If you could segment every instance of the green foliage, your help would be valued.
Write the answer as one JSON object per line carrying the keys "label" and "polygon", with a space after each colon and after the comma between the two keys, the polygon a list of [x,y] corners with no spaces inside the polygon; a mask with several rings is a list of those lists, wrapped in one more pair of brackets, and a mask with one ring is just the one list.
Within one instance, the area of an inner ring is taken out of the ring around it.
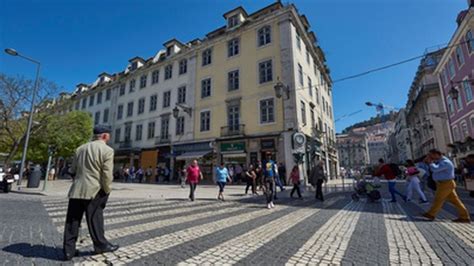
{"label": "green foliage", "polygon": [[381,123],[383,120],[384,122],[391,121],[395,121],[396,118],[398,114],[398,112],[391,112],[393,113],[386,114],[382,117],[380,116],[372,117],[369,119],[352,125],[346,128],[341,132],[344,134],[350,132],[351,130],[355,128],[372,126]]}
{"label": "green foliage", "polygon": [[37,162],[43,162],[47,160],[48,154],[48,146],[51,145],[56,146],[56,157],[62,157],[67,158],[73,155],[77,147],[90,140],[93,126],[92,123],[92,119],[88,113],[78,111],[74,111],[63,115],[53,115],[48,117],[46,124],[41,131],[31,137],[30,147],[28,153],[28,159]]}

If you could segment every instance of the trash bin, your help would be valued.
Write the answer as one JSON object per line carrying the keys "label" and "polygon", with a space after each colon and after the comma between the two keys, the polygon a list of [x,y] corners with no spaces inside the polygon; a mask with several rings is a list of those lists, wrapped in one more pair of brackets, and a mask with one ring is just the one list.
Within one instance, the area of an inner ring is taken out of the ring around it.
{"label": "trash bin", "polygon": [[30,188],[38,188],[40,183],[40,181],[42,174],[41,167],[38,165],[35,166],[31,168],[31,172],[28,178],[28,182],[27,187]]}

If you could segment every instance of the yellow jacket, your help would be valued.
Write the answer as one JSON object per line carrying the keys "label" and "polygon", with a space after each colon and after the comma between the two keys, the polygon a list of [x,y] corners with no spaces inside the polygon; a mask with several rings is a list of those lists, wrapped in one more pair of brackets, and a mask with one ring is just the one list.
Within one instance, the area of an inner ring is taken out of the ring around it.
{"label": "yellow jacket", "polygon": [[111,184],[113,180],[113,166],[114,150],[101,140],[95,140],[82,145],[76,151],[70,171],[75,177],[67,197],[75,199],[93,199],[101,189],[107,194],[111,192]]}

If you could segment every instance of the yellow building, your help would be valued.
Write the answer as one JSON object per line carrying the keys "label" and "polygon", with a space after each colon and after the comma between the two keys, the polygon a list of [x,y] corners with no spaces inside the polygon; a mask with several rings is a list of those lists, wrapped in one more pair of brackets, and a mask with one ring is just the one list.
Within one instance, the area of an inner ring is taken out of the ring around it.
{"label": "yellow building", "polygon": [[[293,5],[284,6],[278,2],[249,15],[241,6],[224,14],[226,25],[206,35],[197,49],[194,136],[194,140],[213,141],[218,161],[223,161],[228,164],[240,163],[246,165],[262,160],[264,152],[271,151],[278,162],[284,162],[289,170],[294,164],[291,137],[294,132],[303,132],[307,137],[308,147],[318,158],[325,159],[333,174],[337,168],[337,154],[330,143],[334,143],[334,127],[330,81],[323,53],[317,44],[315,34],[309,31],[309,25],[305,17],[300,15]],[[288,95],[276,96],[275,86],[279,80],[288,88]],[[312,164],[312,155],[307,152],[305,170]],[[329,156],[324,156],[330,148]]]}

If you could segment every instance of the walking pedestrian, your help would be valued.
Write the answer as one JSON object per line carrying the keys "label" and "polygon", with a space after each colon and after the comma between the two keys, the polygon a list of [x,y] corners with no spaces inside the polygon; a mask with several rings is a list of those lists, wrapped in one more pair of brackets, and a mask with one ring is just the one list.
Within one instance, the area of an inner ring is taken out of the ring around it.
{"label": "walking pedestrian", "polygon": [[299,198],[302,199],[302,197],[300,189],[300,176],[299,169],[298,165],[295,165],[292,170],[290,174],[290,178],[293,185],[293,188],[290,194],[290,197],[293,198],[294,191],[295,192],[296,192]]}
{"label": "walking pedestrian", "polygon": [[92,241],[94,246],[94,250],[97,254],[116,251],[119,247],[108,242],[104,235],[104,224],[103,211],[106,205],[111,190],[111,186],[113,179],[113,168],[114,150],[106,145],[110,138],[111,127],[99,125],[93,128],[94,137],[93,141],[84,144],[77,149],[74,158],[70,173],[74,177],[72,185],[68,194],[69,200],[64,231],[63,251],[65,260],[71,260],[76,253],[76,243],[83,214],[86,213],[86,219]]}
{"label": "walking pedestrian", "polygon": [[425,159],[425,163],[429,163],[433,178],[436,183],[436,188],[435,197],[431,207],[423,216],[424,217],[430,220],[434,220],[446,200],[455,206],[458,212],[458,218],[453,220],[453,222],[462,223],[470,223],[469,212],[459,198],[456,192],[456,185],[454,179],[454,164],[438,150],[433,148]]}
{"label": "walking pedestrian", "polygon": [[266,161],[263,162],[263,167],[262,171],[263,175],[263,181],[264,187],[267,203],[267,208],[269,209],[274,208],[274,204],[273,199],[274,201],[275,183],[275,175],[276,177],[275,171],[276,167],[275,162],[270,158],[272,158],[272,154],[268,151],[266,154]]}
{"label": "walking pedestrian", "polygon": [[256,190],[256,183],[257,175],[255,171],[254,166],[251,164],[245,174],[246,175],[246,179],[247,185],[246,184],[245,194],[247,194],[250,187],[251,187],[253,196],[254,195],[258,195],[257,191]]}
{"label": "walking pedestrian", "polygon": [[474,197],[474,191],[473,187],[474,183],[474,154],[469,154],[466,159],[465,162],[463,171],[465,186],[466,186],[466,190],[470,191],[469,193],[470,197]]}
{"label": "walking pedestrian", "polygon": [[406,196],[398,191],[396,188],[396,181],[397,177],[400,173],[400,171],[397,165],[393,164],[385,164],[384,160],[381,157],[379,160],[379,164],[378,168],[375,173],[376,176],[382,176],[387,180],[388,184],[388,189],[391,195],[391,202],[395,203],[397,201],[396,199],[396,195],[399,195],[405,201],[407,200]]}
{"label": "walking pedestrian", "polygon": [[278,165],[278,172],[281,178],[282,178],[283,184],[285,186],[287,185],[286,178],[287,178],[286,175],[286,168],[284,164],[280,162]]}
{"label": "walking pedestrian", "polygon": [[123,172],[124,180],[127,184],[130,180],[129,168],[125,165],[123,168]]}
{"label": "walking pedestrian", "polygon": [[282,183],[282,179],[285,179],[286,177],[282,175],[281,174],[278,167],[275,167],[275,174],[276,172],[275,179],[275,183],[280,189],[280,191],[284,191],[285,189],[285,188]]}
{"label": "walking pedestrian", "polygon": [[189,199],[192,201],[196,200],[195,199],[195,192],[198,182],[203,179],[203,176],[198,164],[197,160],[193,160],[192,164],[187,168],[186,173],[187,173],[186,178],[190,186],[190,192]]}
{"label": "walking pedestrian", "polygon": [[232,182],[232,180],[229,174],[227,169],[224,164],[224,162],[221,162],[220,167],[219,165],[216,169],[216,182],[219,188],[218,199],[224,201],[224,194],[223,196],[225,186],[227,181]]}
{"label": "walking pedestrian", "polygon": [[242,180],[243,167],[239,164],[238,163],[235,167],[235,177],[233,179],[235,182],[236,183],[240,184]]}
{"label": "walking pedestrian", "polygon": [[143,170],[141,166],[139,166],[136,173],[137,177],[139,183],[142,183],[144,175],[144,174]]}
{"label": "walking pedestrian", "polygon": [[406,173],[408,186],[407,187],[407,201],[411,201],[412,200],[413,190],[415,190],[418,194],[420,198],[422,204],[428,203],[428,202],[425,195],[421,189],[420,184],[420,177],[423,177],[425,173],[423,169],[419,168],[417,168],[412,160],[407,160],[407,168]]}
{"label": "walking pedestrian", "polygon": [[151,166],[149,166],[146,170],[145,172],[146,180],[147,183],[152,183],[153,170]]}
{"label": "walking pedestrian", "polygon": [[180,179],[181,188],[184,188],[186,183],[186,170],[181,168],[178,168],[178,172]]}
{"label": "walking pedestrian", "polygon": [[324,167],[324,162],[322,161],[317,161],[310,173],[310,179],[311,183],[315,188],[316,192],[315,195],[315,199],[319,199],[320,201],[324,201],[324,198],[322,190],[322,183],[327,182],[327,178],[325,174]]}

